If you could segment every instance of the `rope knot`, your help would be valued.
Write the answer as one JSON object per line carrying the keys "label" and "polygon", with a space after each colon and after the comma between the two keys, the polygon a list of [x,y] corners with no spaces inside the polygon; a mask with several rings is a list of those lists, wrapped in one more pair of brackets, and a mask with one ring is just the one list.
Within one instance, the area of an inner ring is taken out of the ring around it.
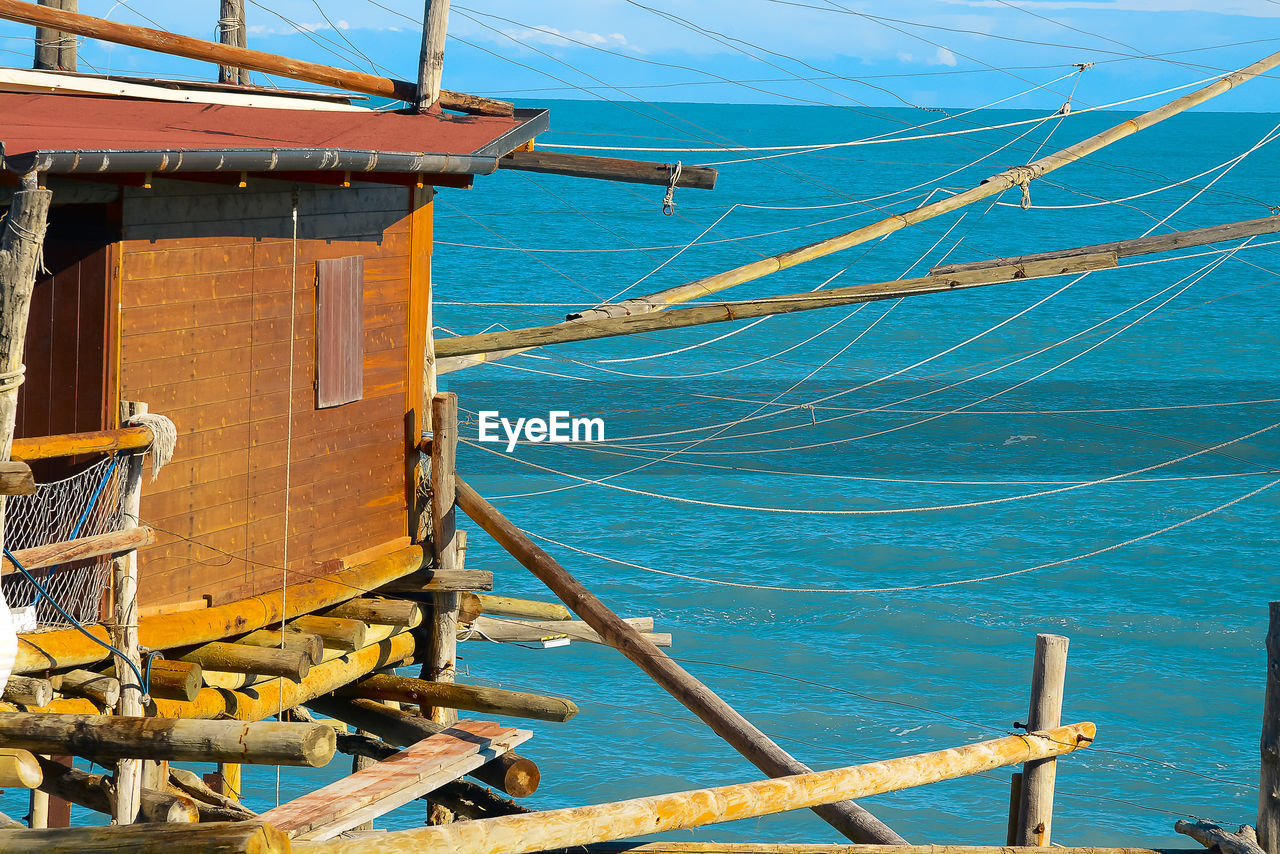
{"label": "rope knot", "polygon": [[682,162],[678,161],[673,166],[669,166],[669,179],[663,203],[663,215],[670,216],[674,214],[676,203],[674,199],[674,193],[682,171]]}

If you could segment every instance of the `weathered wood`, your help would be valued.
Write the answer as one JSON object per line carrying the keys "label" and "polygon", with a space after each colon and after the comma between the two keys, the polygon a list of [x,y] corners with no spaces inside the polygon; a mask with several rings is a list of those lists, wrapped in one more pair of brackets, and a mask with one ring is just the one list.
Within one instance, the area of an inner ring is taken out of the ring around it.
{"label": "weathered wood", "polygon": [[67,753],[101,762],[125,758],[202,762],[235,762],[317,767],[327,764],[336,749],[333,728],[322,725],[224,720],[200,721],[129,717],[15,712],[0,716],[0,745],[34,751]]}
{"label": "weathered wood", "polygon": [[116,451],[131,451],[144,450],[152,444],[154,436],[148,427],[127,427],[112,430],[15,439],[11,455],[14,460],[33,461]]}
{"label": "weathered wood", "polygon": [[746,301],[700,305],[688,308],[601,317],[584,317],[563,323],[440,339],[436,341],[437,358],[532,347],[667,330],[877,301],[956,291],[1011,282],[1114,268],[1118,265],[1113,252],[1060,260],[1038,261],[1019,266],[1005,266],[941,276],[929,276],[769,297]]}
{"label": "weathered wood", "polygon": [[[154,699],[190,701],[198,694],[202,684],[202,668],[194,663],[156,658],[152,658],[143,668],[149,694]],[[123,716],[127,706],[132,706],[129,695],[139,693],[134,686],[136,679],[131,668],[117,669],[114,665],[106,671],[121,682],[121,712]],[[124,716],[137,718],[141,714]]]}
{"label": "weathered wood", "polygon": [[[421,545],[410,544],[350,566],[329,575],[289,585],[287,599],[281,591],[274,591],[212,608],[151,616],[140,621],[139,636],[141,643],[149,649],[163,650],[227,638],[267,626],[349,600],[364,591],[379,587],[422,566],[424,555]],[[110,654],[75,629],[46,632],[27,638],[20,635],[18,656],[13,672],[28,673],[82,666],[106,659]],[[102,640],[108,640],[106,632],[96,625],[85,629]]]}
{"label": "weathered wood", "polygon": [[37,757],[31,751],[4,747],[0,752],[0,788],[17,788],[34,789],[40,786],[43,776]]}
{"label": "weathered wood", "polygon": [[[456,536],[456,449],[458,437],[457,395],[450,393],[436,394],[432,401],[432,435],[430,449],[430,511],[434,565],[441,574],[457,573],[459,569]],[[420,672],[422,679],[442,683],[453,683],[456,671],[459,596],[457,592],[438,592],[431,596],[430,617],[426,625],[427,653]],[[450,725],[458,719],[455,707],[441,704],[425,704],[423,713],[437,724]],[[449,820],[448,814],[437,808],[431,817],[435,824]],[[443,3],[447,13],[447,0],[428,0],[428,10]]]}
{"label": "weathered wood", "polygon": [[1280,854],[1280,601],[1272,601],[1269,606],[1269,627],[1265,642],[1266,654],[1266,677],[1260,745],[1261,753],[1260,786],[1257,833],[1259,845],[1269,854]]}
{"label": "weathered wood", "polygon": [[1018,833],[1022,783],[1022,775],[1019,771],[1011,775],[1009,798],[1009,806],[1006,833],[1006,846],[1015,846]]}
{"label": "weathered wood", "polygon": [[492,616],[545,621],[566,621],[573,620],[573,613],[560,602],[544,602],[486,594],[472,594],[477,600],[481,613]]}
{"label": "weathered wood", "polygon": [[374,674],[344,689],[341,693],[346,696],[414,703],[423,706],[445,707],[456,710],[465,710],[486,714],[498,714],[547,721],[562,722],[570,719],[579,712],[576,704],[565,698],[472,685],[464,685],[451,682],[436,682],[389,674]]}
{"label": "weathered wood", "polygon": [[51,680],[38,678],[15,675],[10,677],[4,688],[2,697],[5,701],[22,705],[39,707],[46,705],[53,700],[54,690]]}
{"label": "weathered wood", "polygon": [[1071,249],[1028,254],[1018,256],[965,263],[946,264],[930,268],[930,275],[941,275],[1008,265],[1016,265],[1042,260],[1103,252],[1113,252],[1120,258],[1159,253],[1259,235],[1280,232],[1280,217],[1270,216],[1264,218],[1217,225],[1203,228],[1116,241]]}
{"label": "weathered wood", "polygon": [[[169,787],[192,799],[200,812],[200,821],[226,821],[249,820],[256,818],[257,814],[242,805],[230,796],[214,791],[195,773],[183,768],[169,767]],[[224,763],[223,768],[230,767]]]}
{"label": "weathered wood", "polygon": [[358,598],[321,612],[321,616],[358,620],[367,624],[407,627],[416,627],[423,622],[422,608],[416,603],[404,600],[377,598]]}
{"label": "weathered wood", "polygon": [[17,461],[0,462],[0,495],[34,495],[37,489],[33,474],[29,466],[25,462]]}
{"label": "weathered wood", "polygon": [[478,768],[492,753],[503,753],[532,736],[528,731],[506,728],[490,722],[462,721],[439,733],[415,743],[374,765],[264,813],[260,818],[297,839],[324,840],[378,817]]}
{"label": "weathered wood", "polygon": [[368,625],[358,620],[312,615],[304,615],[290,622],[289,627],[295,630],[319,636],[326,648],[351,651],[365,647],[368,630]]}
{"label": "weathered wood", "polygon": [[[1038,854],[1035,847],[942,844],[901,846],[809,843],[746,843],[668,842],[639,843],[632,841],[591,844],[574,849],[577,854]],[[1202,849],[1157,849],[1130,847],[1054,847],[1056,854],[1168,854],[1203,854]]]}
{"label": "weathered wood", "polygon": [[321,663],[324,647],[322,638],[315,634],[292,630],[262,629],[236,639],[233,643],[249,646],[266,648],[291,650],[302,653],[314,664]]}
{"label": "weathered wood", "polygon": [[289,854],[289,839],[269,825],[259,821],[202,824],[194,826],[154,824],[125,826],[79,827],[51,831],[45,830],[0,831],[0,848],[9,854],[80,854],[90,851],[106,854]]}
{"label": "weathered wood", "polygon": [[[116,796],[114,787],[104,775],[88,773],[41,757],[39,761],[44,778],[40,788],[69,802],[101,813],[112,814]],[[198,813],[191,799],[143,787],[139,788],[139,816],[148,822],[165,823],[192,823],[198,821]]]}
{"label": "weathered wood", "polygon": [[491,590],[493,585],[493,573],[487,570],[468,569],[446,572],[428,568],[424,568],[383,585],[379,588],[378,592],[398,596],[420,596],[443,592],[451,592]]}
{"label": "weathered wood", "polygon": [[[427,719],[388,707],[376,701],[364,699],[349,700],[332,698],[312,699],[308,705],[327,716],[343,721],[361,730],[373,733],[389,743],[403,747],[443,731],[444,727]],[[526,797],[536,792],[540,779],[539,769],[533,761],[511,750],[471,772],[471,776],[514,797]]]}
{"label": "weathered wood", "polygon": [[1090,744],[1096,731],[1092,724],[1083,723],[1037,735],[1017,736],[863,765],[680,793],[664,794],[617,802],[388,833],[373,840],[334,840],[325,845],[297,841],[292,854],[434,854],[448,852],[455,854],[523,854],[755,817],[888,792],[970,775],[1037,758],[1060,755]]}
{"label": "weathered wood", "polygon": [[303,650],[278,649],[222,642],[211,642],[179,655],[178,660],[196,664],[207,671],[212,671],[282,677],[298,681],[306,676],[312,665],[310,655]]}
{"label": "weathered wood", "polygon": [[[244,0],[221,0],[220,18],[218,24],[219,43],[242,48],[246,46],[246,27],[244,5]],[[250,74],[246,70],[222,64],[219,68],[219,82],[225,84],[251,84]]]}
{"label": "weathered wood", "polygon": [[[671,183],[674,164],[629,159],[571,154],[540,150],[513,152],[499,159],[498,166],[502,169],[622,182],[667,186]],[[714,189],[718,173],[716,169],[704,166],[682,165],[675,186],[681,188],[703,189],[708,190]]]}
{"label": "weathered wood", "polygon": [[[187,698],[200,688],[201,675],[189,665],[173,667],[153,659],[144,686],[138,676],[143,666],[139,636],[138,585],[137,550],[130,550],[112,560],[112,597],[115,621],[111,628],[111,639],[118,652],[113,659],[113,668],[121,688],[118,714],[133,718],[142,716],[148,695],[175,698]],[[142,766],[139,760],[127,756],[116,763],[115,792],[112,814],[117,824],[131,824],[141,808]],[[123,525],[126,531],[139,531],[140,507],[144,459],[141,450],[126,456],[125,489],[122,501]],[[147,413],[149,406],[143,402],[120,401],[120,421],[126,425],[133,416]],[[148,427],[148,447],[155,437]]]}
{"label": "weathered wood", "polygon": [[[77,41],[74,36],[45,27],[38,27],[36,31],[34,58],[34,68],[44,70],[75,72],[77,68]],[[78,0],[39,0],[40,5],[76,12],[78,7]]]}
{"label": "weathered wood", "polygon": [[1247,825],[1241,825],[1236,833],[1229,833],[1213,822],[1180,820],[1175,823],[1175,831],[1191,837],[1218,854],[1263,854],[1263,850],[1259,845],[1254,828]]}
{"label": "weathered wood", "polygon": [[419,111],[426,111],[440,99],[444,57],[448,24],[449,0],[426,0],[424,16],[415,105]]}
{"label": "weathered wood", "polygon": [[[1041,633],[1036,639],[1028,723],[1028,730],[1034,732],[1055,728],[1060,725],[1069,638]],[[1056,767],[1053,758],[1032,761],[1023,767],[1019,811],[1017,844],[1025,846],[1046,846],[1050,845]]]}
{"label": "weathered wood", "polygon": [[65,695],[86,697],[109,709],[114,709],[120,700],[121,688],[119,680],[113,677],[81,669],[77,669],[61,674],[55,674],[49,678],[55,690]]}
{"label": "weathered wood", "polygon": [[[561,638],[605,645],[613,645],[581,621],[549,621],[533,622],[481,616],[473,620],[472,627],[483,638],[498,642],[535,643]],[[670,647],[672,643],[671,633],[652,633],[653,618],[625,618],[625,622],[657,647]]]}
{"label": "weathered wood", "polygon": [[[4,813],[0,813],[0,830],[9,829],[26,829],[25,825]],[[38,790],[32,789],[33,792]]]}
{"label": "weathered wood", "polygon": [[[326,86],[416,103],[417,88],[413,83],[381,77],[376,75],[287,58],[255,50],[212,43],[198,39],[75,13],[49,9],[18,0],[0,0],[0,18],[30,25],[55,27],[66,32],[177,56],[273,74]],[[439,102],[442,108],[488,115],[511,116],[514,110],[512,104],[441,90]]]}
{"label": "weathered wood", "polygon": [[[23,567],[30,570],[58,565],[88,558],[122,553],[148,545],[155,541],[154,531],[148,527],[132,527],[117,531],[15,551],[14,556]],[[3,565],[3,574],[9,574],[18,570],[6,556]]]}
{"label": "weathered wood", "polygon": [[[757,767],[773,777],[810,773],[810,769],[781,748],[759,729],[619,617],[462,479],[457,480],[457,505],[608,642],[639,667]],[[815,812],[849,839],[901,845],[906,841],[857,804],[846,802],[819,805]]]}

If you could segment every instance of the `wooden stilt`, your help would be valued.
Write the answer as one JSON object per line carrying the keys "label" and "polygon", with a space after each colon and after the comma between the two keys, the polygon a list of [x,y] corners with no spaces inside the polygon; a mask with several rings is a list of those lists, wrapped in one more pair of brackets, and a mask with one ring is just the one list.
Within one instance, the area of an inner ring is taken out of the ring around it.
{"label": "wooden stilt", "polygon": [[[810,773],[810,769],[786,752],[759,729],[619,617],[459,477],[457,481],[457,505],[558,596],[570,608],[609,643],[635,663],[669,693],[698,716],[745,758],[772,777]],[[904,845],[905,840],[861,807],[847,800],[818,804],[815,812],[852,841]]]}
{"label": "wooden stilt", "polygon": [[449,0],[426,0],[420,56],[416,105],[419,111],[426,111],[440,98],[444,56],[448,23]]}
{"label": "wooden stilt", "polygon": [[[1037,636],[1032,679],[1028,731],[1033,732],[1054,728],[1060,725],[1069,639],[1062,636],[1042,634]],[[1028,762],[1022,772],[1022,786],[1020,798],[1017,845],[1046,846],[1050,844],[1055,776],[1056,767],[1053,758]]]}
{"label": "wooden stilt", "polygon": [[[242,48],[246,46],[246,24],[243,0],[221,0],[220,18],[218,24],[219,43]],[[251,84],[251,79],[247,70],[224,65],[219,67],[219,82],[226,84]]]}
{"label": "wooden stilt", "polygon": [[416,703],[423,706],[442,706],[455,710],[463,709],[484,714],[499,714],[547,721],[562,722],[571,719],[578,711],[576,704],[565,698],[541,695],[480,686],[438,682],[386,674],[374,674],[339,692],[345,696]]}
{"label": "wooden stilt", "polygon": [[1258,844],[1269,854],[1280,854],[1280,601],[1272,601],[1269,606],[1269,627],[1265,642],[1266,652],[1266,682],[1262,722],[1260,788],[1257,827]]}
{"label": "wooden stilt", "polygon": [[49,819],[49,794],[38,789],[31,790],[29,801],[29,827],[33,829],[47,828]]}
{"label": "wooden stilt", "polygon": [[[76,39],[74,35],[46,27],[37,27],[36,32],[34,68],[41,70],[76,72],[77,68],[77,50]],[[78,0],[39,0],[39,5],[73,12],[78,10]]]}
{"label": "wooden stilt", "polygon": [[243,787],[242,778],[242,766],[238,763],[219,763],[218,771],[223,782],[223,789],[222,794],[234,802],[239,802],[242,798]]}
{"label": "wooden stilt", "polygon": [[1009,798],[1009,806],[1006,833],[1006,846],[1015,846],[1018,834],[1020,805],[1021,801],[1022,775],[1019,771],[1011,775]]}
{"label": "wooden stilt", "polygon": [[554,810],[382,834],[376,839],[331,840],[326,843],[294,842],[293,854],[494,854],[523,854],[762,816],[852,798],[859,798],[979,773],[1033,759],[1061,755],[1092,743],[1096,728],[1088,722],[1033,735],[1013,736],[966,746],[844,768],[686,792],[659,795],[611,803]]}

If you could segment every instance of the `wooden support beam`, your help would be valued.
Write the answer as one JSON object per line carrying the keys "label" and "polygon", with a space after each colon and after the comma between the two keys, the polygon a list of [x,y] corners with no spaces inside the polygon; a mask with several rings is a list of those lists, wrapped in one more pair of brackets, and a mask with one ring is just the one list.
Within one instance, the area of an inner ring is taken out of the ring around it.
{"label": "wooden support beam", "polygon": [[0,752],[0,788],[14,788],[35,789],[39,787],[43,779],[43,774],[37,758],[31,751],[4,747]]}
{"label": "wooden support beam", "polygon": [[[34,63],[34,68],[44,70],[75,72],[77,68],[77,41],[75,36],[49,28],[38,27],[36,31]],[[75,12],[78,7],[78,0],[39,0],[40,5]]]}
{"label": "wooden support beam", "polygon": [[[810,773],[810,769],[773,742],[767,735],[625,622],[465,482],[459,478],[457,496],[458,506],[598,633],[707,724],[732,747],[768,775],[776,777]],[[865,810],[848,800],[819,803],[815,812],[852,841],[903,844],[905,840]]]}
{"label": "wooden support beam", "polygon": [[[184,701],[192,701],[200,690],[203,678],[202,668],[196,663],[153,658],[144,667],[149,695],[153,699]],[[136,678],[131,669],[126,667],[118,671],[114,665],[106,672],[121,682],[121,707],[120,714],[124,715],[126,706],[131,707],[130,695],[140,696],[140,687],[135,687]],[[142,704],[138,704],[138,714],[124,716],[131,717],[141,717]]]}
{"label": "wooden support beam", "polygon": [[1016,772],[1011,775],[1009,797],[1009,806],[1006,831],[1006,846],[1015,846],[1018,835],[1022,782],[1023,778],[1021,772]]}
{"label": "wooden support beam", "polygon": [[295,630],[319,636],[326,648],[351,651],[363,648],[367,644],[368,625],[358,620],[314,615],[304,615],[290,622],[289,627]]}
{"label": "wooden support beam", "polygon": [[26,462],[116,451],[141,451],[151,446],[154,436],[148,427],[126,427],[112,430],[15,439],[11,458]]}
{"label": "wooden support beam", "polygon": [[[632,183],[669,186],[674,170],[674,164],[618,158],[581,155],[539,150],[513,152],[499,159],[498,168],[503,169]],[[713,190],[718,174],[716,169],[703,166],[682,165],[675,187]]]}
{"label": "wooden support beam", "polygon": [[561,603],[543,602],[496,595],[480,594],[471,594],[479,608],[479,612],[490,616],[545,621],[567,621],[573,619],[573,613]]}
{"label": "wooden support beam", "polygon": [[215,641],[200,646],[177,656],[180,661],[197,664],[206,671],[211,671],[288,678],[298,682],[307,675],[313,662],[307,651],[262,647]]}
{"label": "wooden support beam", "polygon": [[[110,631],[113,644],[118,651],[113,658],[113,667],[122,692],[117,713],[130,718],[142,717],[147,696],[190,698],[200,688],[201,674],[195,665],[158,663],[153,657],[151,670],[145,675],[146,685],[138,678],[143,666],[139,639],[138,580],[137,550],[130,550],[112,560],[112,600],[115,619]],[[142,764],[138,759],[126,757],[116,762],[116,793],[111,814],[118,824],[130,824],[136,819],[142,804]],[[125,486],[122,504],[124,530],[130,532],[142,530],[139,522],[144,456],[140,450],[126,457]],[[145,402],[120,401],[120,422],[126,425],[134,415],[147,414],[149,407]],[[149,445],[155,436],[148,427]]]}
{"label": "wooden support beam", "polygon": [[[287,58],[265,52],[219,44],[158,30],[125,24],[81,14],[46,8],[18,0],[0,0],[0,19],[33,25],[55,27],[63,31],[106,41],[183,57],[272,74],[340,89],[417,103],[417,88],[414,84],[365,73]],[[512,104],[441,90],[439,102],[443,108],[487,115],[512,116],[514,109]]]}
{"label": "wooden support beam", "polygon": [[88,698],[109,709],[114,709],[120,700],[121,688],[119,680],[109,676],[82,669],[77,669],[61,674],[55,674],[49,678],[55,690],[68,696]]}
{"label": "wooden support beam", "polygon": [[[257,817],[257,814],[238,803],[237,799],[213,790],[196,774],[188,770],[171,766],[168,770],[169,774],[168,783],[170,790],[192,799],[199,811],[201,821],[230,821],[251,820]],[[221,768],[232,767],[224,763]],[[233,766],[239,768],[238,764]]]}
{"label": "wooden support beam", "polygon": [[[48,567],[99,556],[119,554],[152,544],[156,537],[150,527],[140,526],[112,532],[14,551],[14,556],[23,567],[29,570]],[[4,557],[3,574],[9,574],[18,571],[9,559]]]}
{"label": "wooden support beam", "polygon": [[54,689],[50,680],[46,679],[15,675],[10,677],[4,688],[2,697],[4,701],[26,706],[42,707],[53,701]]}
{"label": "wooden support beam", "polygon": [[419,69],[415,105],[419,111],[425,112],[440,99],[444,57],[448,24],[449,0],[426,0],[424,15],[422,40],[419,62]]}
{"label": "wooden support beam", "polygon": [[[1060,726],[1069,638],[1048,634],[1039,634],[1036,639],[1029,715],[1027,725],[1029,731],[1048,730]],[[1022,769],[1022,787],[1020,796],[1017,845],[1047,847],[1050,843],[1056,766],[1052,758],[1031,761]]]}
{"label": "wooden support beam", "polygon": [[649,332],[661,331],[877,301],[956,291],[1028,279],[1051,277],[1114,268],[1117,264],[1115,253],[1102,253],[1059,260],[1033,262],[1019,266],[1004,266],[943,276],[930,276],[763,298],[749,301],[709,304],[657,312],[577,319],[563,323],[440,339],[435,340],[437,358],[520,349]]}
{"label": "wooden support beam", "polygon": [[416,603],[404,600],[366,597],[352,600],[321,612],[321,616],[358,620],[367,624],[415,628],[423,622],[422,608]]}
{"label": "wooden support beam", "polygon": [[[247,42],[246,37],[247,33],[244,6],[244,0],[221,0],[220,18],[218,24],[219,43],[244,48]],[[219,69],[219,82],[225,84],[239,84],[248,85],[252,83],[248,70],[222,65]]]}
{"label": "wooden support beam", "polygon": [[380,834],[376,839],[332,841],[325,845],[295,841],[292,854],[496,854],[525,854],[756,817],[879,794],[985,772],[1004,766],[1067,753],[1093,742],[1095,726],[1085,723],[1034,734],[1007,737],[985,742],[862,765],[706,789],[638,798],[624,801]]}
{"label": "wooden support beam", "polygon": [[430,736],[367,768],[262,814],[261,818],[296,839],[324,840],[376,818],[476,769],[496,754],[503,754],[532,736],[528,731],[503,727],[492,722],[462,721]]}
{"label": "wooden support beam", "polygon": [[0,848],[8,854],[80,854],[91,851],[107,854],[241,854],[290,854],[289,839],[268,824],[258,821],[186,825],[146,824],[120,826],[81,827],[58,830],[0,830]]}
{"label": "wooden support beam", "polygon": [[1261,753],[1260,788],[1257,824],[1258,844],[1269,854],[1280,854],[1280,601],[1272,601],[1269,606],[1269,626],[1265,642],[1266,654],[1266,677],[1260,745]]}
{"label": "wooden support beam", "polygon": [[[613,645],[601,635],[581,621],[544,621],[534,622],[479,616],[472,623],[472,627],[480,638],[497,642],[534,643],[563,638],[596,644]],[[673,638],[670,633],[652,633],[653,618],[628,618],[623,620],[656,647],[671,647]]]}
{"label": "wooden support beam", "polygon": [[34,495],[37,489],[33,474],[28,464],[21,461],[6,461],[0,463],[0,495]]}
{"label": "wooden support beam", "polygon": [[307,656],[313,665],[321,662],[324,648],[322,637],[314,634],[293,630],[262,629],[236,639],[234,643],[247,646],[298,651]]}
{"label": "wooden support beam", "polygon": [[315,767],[326,765],[335,752],[335,734],[330,726],[305,724],[222,720],[195,721],[154,718],[15,712],[0,716],[0,745],[45,753],[57,751],[103,762],[124,758],[201,762],[233,762]]}
{"label": "wooden support beam", "polygon": [[[329,575],[290,585],[286,597],[278,590],[212,608],[151,616],[140,621],[139,638],[142,645],[152,650],[164,650],[232,637],[352,599],[363,591],[378,588],[421,567],[424,559],[422,546],[394,541],[392,550],[367,556],[353,556],[343,569]],[[75,629],[43,632],[36,636],[21,636],[14,673],[29,673],[83,666],[104,660],[111,654]],[[109,640],[102,627],[88,626],[85,630],[104,641]]]}
{"label": "wooden support beam", "polygon": [[[458,559],[455,498],[456,488],[456,449],[458,437],[457,395],[450,393],[436,394],[432,400],[429,495],[434,565],[439,572],[450,575],[459,571]],[[454,682],[456,671],[459,592],[443,591],[431,595],[430,616],[426,626],[427,653],[420,672],[421,679],[441,683]],[[429,703],[424,706],[424,714],[436,723],[448,726],[458,720],[456,709],[450,705]],[[433,823],[448,821],[448,815],[441,810],[433,810]],[[447,11],[447,0],[428,0],[428,10],[443,2]]]}
{"label": "wooden support beam", "polygon": [[1107,252],[1113,252],[1120,258],[1159,253],[1259,235],[1280,232],[1280,217],[1272,215],[1264,218],[1217,225],[1204,228],[1127,239],[1064,250],[1059,250],[972,262],[940,265],[930,268],[929,275],[944,275],[1009,265],[1017,265],[1050,259]]}
{"label": "wooden support beam", "polygon": [[387,700],[476,712],[483,714],[498,714],[546,721],[563,722],[575,716],[579,710],[576,704],[565,698],[528,693],[488,687],[417,679],[390,674],[373,674],[341,691],[344,696],[361,697],[368,699]]}
{"label": "wooden support beam", "polygon": [[377,592],[398,596],[422,596],[443,592],[489,590],[493,587],[493,573],[486,570],[466,569],[448,572],[427,568],[410,574],[381,586]]}
{"label": "wooden support beam", "polygon": [[[112,814],[116,795],[115,789],[104,775],[90,773],[41,757],[39,760],[44,779],[40,786],[43,791],[72,803],[101,813]],[[140,786],[138,815],[147,822],[188,824],[198,821],[198,812],[190,799]]]}
{"label": "wooden support beam", "polygon": [[[442,731],[446,728],[425,718],[391,708],[374,700],[325,698],[311,700],[308,705],[325,715],[345,722],[361,730],[373,733],[388,743],[404,747]],[[539,769],[533,761],[512,750],[469,773],[475,778],[514,797],[526,797],[536,792],[540,779]]]}

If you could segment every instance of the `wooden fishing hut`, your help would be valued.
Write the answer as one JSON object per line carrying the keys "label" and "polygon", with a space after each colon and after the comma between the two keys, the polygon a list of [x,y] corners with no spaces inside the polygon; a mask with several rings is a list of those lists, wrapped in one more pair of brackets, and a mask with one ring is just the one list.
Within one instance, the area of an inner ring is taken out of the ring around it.
{"label": "wooden fishing hut", "polygon": [[[456,474],[457,399],[436,392],[437,375],[538,346],[1103,269],[1126,257],[1279,230],[1276,218],[937,269],[925,278],[670,311],[670,307],[841,249],[1015,187],[1216,94],[1218,83],[1045,159],[1000,173],[972,190],[781,256],[542,327],[433,341],[431,296],[432,196],[502,167],[710,189],[712,170],[550,154],[530,149],[547,113],[439,89],[447,2],[428,2],[419,80],[414,84],[266,55],[243,47],[242,9],[226,0],[223,19],[242,22],[218,45],[75,14],[55,0],[39,5],[0,0],[0,17],[44,28],[43,47],[73,33],[220,63],[224,85],[195,85],[10,70],[0,73],[5,218],[0,252],[0,426],[4,426],[5,590],[23,630],[10,652],[0,724],[0,784],[32,790],[28,827],[6,818],[2,851],[454,852],[518,854],[628,838],[808,807],[860,847],[804,847],[825,854],[920,854],[852,799],[1023,763],[1013,786],[1007,843],[1029,849],[1049,845],[1055,758],[1091,744],[1093,724],[1060,722],[1066,639],[1038,639],[1026,735],[814,773],[666,655],[650,619],[623,620]],[[537,790],[538,766],[515,750],[531,733],[458,713],[566,721],[577,711],[571,699],[456,684],[454,662],[460,624],[506,640],[585,640],[614,646],[771,779],[540,813],[509,800]],[[257,816],[239,802],[240,765],[320,766],[339,751],[355,757],[352,775]],[[466,539],[455,525],[459,509],[544,583],[565,605],[492,596],[493,574],[465,566]],[[1274,854],[1280,833],[1276,743],[1280,740],[1280,664],[1275,665],[1265,714],[1262,842]],[[369,111],[336,94],[270,92],[241,85],[246,68],[412,103],[410,110]],[[431,827],[368,836],[367,822],[425,795]],[[1260,854],[1256,840],[1203,825],[1180,828],[1221,852]],[[67,802],[112,816],[113,827],[65,828]],[[642,851],[756,854],[786,847],[655,845]],[[1279,54],[1225,79],[1225,88],[1280,64]],[[219,772],[202,779],[177,762],[218,762]],[[69,756],[104,764],[109,777],[71,767]],[[1280,662],[1280,605],[1273,606],[1273,660]],[[421,679],[394,673],[406,664],[421,665]]]}

